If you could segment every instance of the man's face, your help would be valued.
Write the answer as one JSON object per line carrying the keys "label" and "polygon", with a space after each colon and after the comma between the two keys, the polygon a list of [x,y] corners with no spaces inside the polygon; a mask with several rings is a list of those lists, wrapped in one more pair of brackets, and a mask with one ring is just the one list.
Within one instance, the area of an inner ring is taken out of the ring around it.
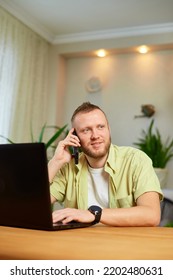
{"label": "man's face", "polygon": [[92,158],[97,159],[104,157],[108,154],[109,149],[111,141],[110,132],[109,126],[108,125],[107,120],[103,112],[98,109],[95,110],[87,113],[81,113],[77,114],[73,122],[73,127],[75,127],[78,136],[80,140],[81,146],[84,153],[88,156]]}

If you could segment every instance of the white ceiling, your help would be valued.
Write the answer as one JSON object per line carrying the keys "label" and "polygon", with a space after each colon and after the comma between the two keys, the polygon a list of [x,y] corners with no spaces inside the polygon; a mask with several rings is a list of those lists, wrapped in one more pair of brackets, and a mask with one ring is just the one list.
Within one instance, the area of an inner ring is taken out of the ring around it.
{"label": "white ceiling", "polygon": [[59,43],[89,40],[96,38],[102,39],[121,36],[132,35],[133,33],[146,34],[173,31],[173,0],[0,0],[0,5],[34,30],[50,42],[58,44]]}

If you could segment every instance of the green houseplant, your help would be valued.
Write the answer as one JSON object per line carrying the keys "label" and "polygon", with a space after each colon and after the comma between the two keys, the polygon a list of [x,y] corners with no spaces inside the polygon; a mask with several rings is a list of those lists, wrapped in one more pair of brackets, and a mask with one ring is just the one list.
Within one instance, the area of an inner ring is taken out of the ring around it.
{"label": "green houseplant", "polygon": [[155,168],[156,174],[158,175],[162,187],[164,186],[166,179],[161,177],[163,173],[167,173],[167,169],[166,168],[167,164],[171,159],[173,156],[173,138],[171,141],[168,137],[164,143],[161,136],[161,135],[158,129],[159,128],[155,128],[155,132],[153,131],[154,125],[154,119],[152,119],[148,129],[147,131],[143,130],[142,131],[142,135],[138,140],[138,142],[132,143],[136,146],[150,157],[153,163],[153,167]]}

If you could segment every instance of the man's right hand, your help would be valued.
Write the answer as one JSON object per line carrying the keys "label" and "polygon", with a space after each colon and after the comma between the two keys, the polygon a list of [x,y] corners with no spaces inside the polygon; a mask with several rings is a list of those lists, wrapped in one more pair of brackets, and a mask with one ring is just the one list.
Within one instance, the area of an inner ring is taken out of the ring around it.
{"label": "man's right hand", "polygon": [[69,150],[69,146],[80,147],[80,143],[79,138],[75,135],[73,134],[74,130],[74,128],[72,128],[69,132],[65,139],[59,142],[54,154],[53,158],[49,161],[48,165],[49,181],[51,183],[54,177],[60,168],[66,163],[70,162],[71,158],[71,154]]}

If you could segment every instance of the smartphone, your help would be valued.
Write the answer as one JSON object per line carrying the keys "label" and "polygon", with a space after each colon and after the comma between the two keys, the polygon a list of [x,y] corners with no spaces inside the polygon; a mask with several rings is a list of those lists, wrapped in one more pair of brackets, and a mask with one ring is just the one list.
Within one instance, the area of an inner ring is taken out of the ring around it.
{"label": "smartphone", "polygon": [[[79,155],[79,151],[78,147],[76,147],[72,146],[72,155],[74,159],[76,165],[77,164],[78,164]],[[77,136],[75,129],[73,133],[73,134]]]}

